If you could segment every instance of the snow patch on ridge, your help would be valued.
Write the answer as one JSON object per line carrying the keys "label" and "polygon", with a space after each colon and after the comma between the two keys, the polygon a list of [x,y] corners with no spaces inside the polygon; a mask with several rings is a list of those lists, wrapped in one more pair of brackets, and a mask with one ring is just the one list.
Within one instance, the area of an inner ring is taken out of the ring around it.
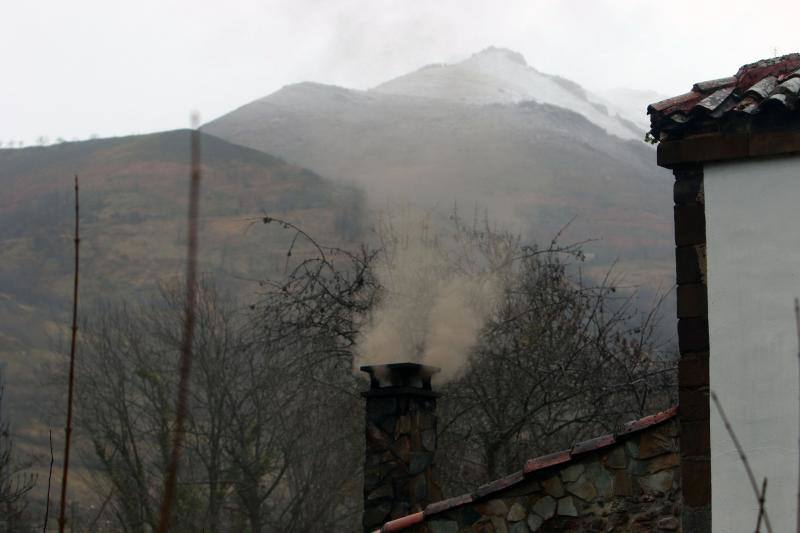
{"label": "snow patch on ridge", "polygon": [[642,140],[647,124],[643,107],[638,115],[628,107],[625,111],[605,98],[597,97],[585,91],[579,84],[563,78],[542,73],[529,66],[521,54],[507,49],[491,47],[459,63],[431,65],[384,83],[369,91],[380,93],[430,98],[477,105],[500,104],[515,104],[526,101],[550,104],[575,111],[606,131],[621,138]]}

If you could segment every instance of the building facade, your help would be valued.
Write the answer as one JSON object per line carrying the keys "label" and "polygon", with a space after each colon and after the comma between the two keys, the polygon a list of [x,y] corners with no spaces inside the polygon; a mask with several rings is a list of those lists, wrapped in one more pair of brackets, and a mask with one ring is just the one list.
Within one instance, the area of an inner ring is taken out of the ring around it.
{"label": "building facade", "polygon": [[695,84],[690,92],[649,106],[653,139],[658,142],[658,163],[674,171],[675,230],[680,364],[679,420],[681,431],[684,531],[721,532],[755,530],[760,505],[743,463],[712,395],[716,396],[752,468],[758,492],[767,478],[766,508],[773,531],[795,531],[797,518],[800,396],[797,324],[794,313],[794,298],[800,295],[800,136],[800,53],[744,65],[734,76]]}

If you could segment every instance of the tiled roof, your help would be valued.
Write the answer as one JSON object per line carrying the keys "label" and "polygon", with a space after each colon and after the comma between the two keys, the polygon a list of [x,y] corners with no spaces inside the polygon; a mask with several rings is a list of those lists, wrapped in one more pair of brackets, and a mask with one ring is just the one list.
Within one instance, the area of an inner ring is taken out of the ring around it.
{"label": "tiled roof", "polygon": [[469,504],[521,483],[528,477],[544,469],[567,464],[588,453],[608,448],[626,437],[676,417],[678,407],[676,406],[665,411],[624,424],[613,434],[606,435],[575,444],[570,449],[527,460],[522,469],[504,477],[481,486],[471,493],[465,494],[430,504],[422,511],[387,522],[381,529],[372,533],[392,533],[404,530],[425,521],[428,517]]}
{"label": "tiled roof", "polygon": [[652,104],[647,108],[651,119],[651,134],[655,140],[671,140],[691,134],[718,131],[727,126],[749,121],[752,117],[777,113],[800,113],[800,54],[795,53],[765,60],[742,66],[734,76],[696,83],[690,92]]}

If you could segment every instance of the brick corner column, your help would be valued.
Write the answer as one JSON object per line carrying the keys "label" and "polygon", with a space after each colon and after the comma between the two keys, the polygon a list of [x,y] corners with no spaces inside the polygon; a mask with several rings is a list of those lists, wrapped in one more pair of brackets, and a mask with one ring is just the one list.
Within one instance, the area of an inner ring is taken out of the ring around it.
{"label": "brick corner column", "polygon": [[679,367],[679,411],[681,462],[681,481],[683,504],[682,518],[683,532],[711,533],[710,409],[709,396],[709,345],[705,208],[702,164],[674,168],[674,212],[676,256],[678,338],[680,354]]}

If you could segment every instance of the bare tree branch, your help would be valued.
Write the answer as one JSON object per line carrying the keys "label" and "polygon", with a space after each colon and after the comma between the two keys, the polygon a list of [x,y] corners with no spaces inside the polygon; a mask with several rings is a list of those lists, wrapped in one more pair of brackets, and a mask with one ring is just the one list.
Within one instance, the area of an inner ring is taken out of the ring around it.
{"label": "bare tree branch", "polygon": [[757,485],[756,479],[744,450],[736,435],[732,426],[729,421],[715,392],[713,390],[709,393],[719,413],[725,427],[736,449],[742,463],[745,469],[752,489],[757,502],[763,507],[763,515],[765,527],[769,533],[772,532],[771,526],[766,508],[765,503],[761,502],[761,494]]}
{"label": "bare tree branch", "polygon": [[74,179],[75,203],[75,220],[74,241],[75,253],[73,287],[73,299],[70,356],[68,384],[67,413],[65,435],[65,441],[60,499],[59,526],[60,533],[64,532],[66,520],[66,501],[69,465],[72,428],[74,383],[75,352],[76,348],[79,275],[79,246],[80,242],[79,231],[79,192],[78,175]]}
{"label": "bare tree branch", "polygon": [[198,212],[199,208],[199,194],[201,174],[200,163],[200,137],[198,116],[194,114],[192,118],[193,126],[191,134],[191,174],[188,216],[188,235],[186,269],[186,297],[182,337],[177,404],[170,460],[166,473],[163,498],[157,532],[166,533],[169,528],[176,483],[185,430],[184,426],[188,408],[189,382],[192,359],[192,346],[195,324],[195,312],[197,285]]}

